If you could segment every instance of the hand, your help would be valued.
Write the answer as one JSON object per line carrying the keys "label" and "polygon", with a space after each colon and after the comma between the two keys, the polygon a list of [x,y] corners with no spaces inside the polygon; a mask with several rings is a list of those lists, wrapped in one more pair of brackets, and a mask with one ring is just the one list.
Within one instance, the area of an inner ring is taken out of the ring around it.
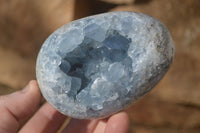
{"label": "hand", "polygon": [[[46,103],[41,107],[38,110],[26,124],[19,130],[19,120],[20,121],[32,115],[37,109],[40,103],[41,97],[40,91],[36,81],[30,81],[28,85],[23,90],[4,96],[0,96],[0,133],[14,133],[18,131],[18,129],[20,133],[56,133],[60,127],[67,117],[63,115],[54,109],[50,104]],[[129,123],[128,115],[124,111],[119,113],[115,114],[108,118],[103,120],[82,120],[72,119],[68,125],[64,128],[63,133],[125,133],[128,131]]]}

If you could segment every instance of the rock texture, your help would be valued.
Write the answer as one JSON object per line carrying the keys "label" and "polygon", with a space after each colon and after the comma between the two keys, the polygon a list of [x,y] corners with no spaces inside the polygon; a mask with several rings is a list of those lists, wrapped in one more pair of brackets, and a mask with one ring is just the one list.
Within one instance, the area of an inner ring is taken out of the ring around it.
{"label": "rock texture", "polygon": [[42,92],[47,101],[48,101],[61,112],[65,114],[76,118],[87,119],[103,117],[107,116],[122,109],[128,105],[136,101],[142,96],[151,90],[165,74],[173,60],[174,50],[173,42],[171,37],[165,26],[155,19],[149,16],[143,14],[130,12],[113,12],[89,17],[75,21],[60,28],[51,35],[45,42],[42,47],[38,56],[36,69],[38,82]]}
{"label": "rock texture", "polygon": [[110,3],[115,4],[129,4],[134,3],[135,0],[99,0],[101,1]]}
{"label": "rock texture", "polygon": [[[45,39],[56,29],[65,23],[72,21],[75,18],[80,18],[92,15],[97,12],[117,11],[136,11],[150,15],[160,20],[167,26],[173,38],[176,49],[176,53],[173,64],[167,74],[151,92],[132,106],[129,110],[131,123],[130,128],[130,133],[199,133],[200,129],[200,95],[200,49],[199,45],[200,39],[200,12],[200,1],[196,0],[140,0],[133,0],[135,3],[116,5],[117,2],[122,0],[85,0],[79,6],[76,5],[77,1],[82,1],[84,0],[69,0],[65,1],[61,0],[54,1],[46,0],[23,0],[18,1],[0,0],[0,46],[2,50],[0,52],[1,56],[0,57],[1,64],[0,69],[0,94],[6,94],[17,89],[23,88],[30,79],[35,79],[35,66],[36,56],[40,47]],[[106,3],[101,1],[111,1]],[[132,1],[130,0],[123,0],[126,1]],[[74,11],[74,5],[75,7],[75,14]]]}

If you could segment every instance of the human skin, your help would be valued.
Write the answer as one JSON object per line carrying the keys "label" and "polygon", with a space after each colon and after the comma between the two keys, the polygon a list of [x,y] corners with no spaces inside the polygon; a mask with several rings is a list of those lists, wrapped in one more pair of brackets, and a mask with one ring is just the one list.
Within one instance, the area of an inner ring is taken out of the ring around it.
{"label": "human skin", "polygon": [[[46,103],[39,108],[39,106],[42,97],[37,82],[33,79],[23,90],[12,93],[12,94],[0,96],[0,133],[13,133],[17,132],[22,133],[55,133],[59,129],[62,124],[68,117],[60,113],[55,109],[48,103]],[[109,117],[104,119],[86,120],[71,119],[70,123],[64,128],[63,133],[127,133],[129,125],[129,120],[128,116],[126,112],[119,112]],[[19,130],[19,122],[31,116],[32,116],[24,126]]]}

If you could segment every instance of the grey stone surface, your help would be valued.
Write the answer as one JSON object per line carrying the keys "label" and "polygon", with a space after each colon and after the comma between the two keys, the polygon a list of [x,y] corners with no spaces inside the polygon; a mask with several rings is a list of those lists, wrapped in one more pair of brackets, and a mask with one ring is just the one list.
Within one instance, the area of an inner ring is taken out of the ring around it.
{"label": "grey stone surface", "polygon": [[48,39],[44,43],[40,51],[37,59],[36,72],[38,82],[43,95],[49,103],[62,113],[75,118],[84,119],[100,118],[108,116],[116,112],[121,110],[136,101],[151,90],[155,86],[168,70],[173,59],[174,53],[174,45],[170,34],[165,26],[157,20],[149,16],[140,13],[128,12],[113,12],[92,16],[78,20],[77,20],[63,26],[50,35]]}

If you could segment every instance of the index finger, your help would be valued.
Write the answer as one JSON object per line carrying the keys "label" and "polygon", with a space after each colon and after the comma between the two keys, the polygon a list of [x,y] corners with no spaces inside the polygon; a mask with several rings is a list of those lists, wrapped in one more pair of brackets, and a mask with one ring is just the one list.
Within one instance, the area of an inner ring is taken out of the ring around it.
{"label": "index finger", "polygon": [[47,133],[54,133],[60,128],[62,124],[65,120],[67,117],[60,113],[55,109],[48,103],[45,103],[36,113],[25,125],[20,131],[19,133],[38,133],[42,132]]}

